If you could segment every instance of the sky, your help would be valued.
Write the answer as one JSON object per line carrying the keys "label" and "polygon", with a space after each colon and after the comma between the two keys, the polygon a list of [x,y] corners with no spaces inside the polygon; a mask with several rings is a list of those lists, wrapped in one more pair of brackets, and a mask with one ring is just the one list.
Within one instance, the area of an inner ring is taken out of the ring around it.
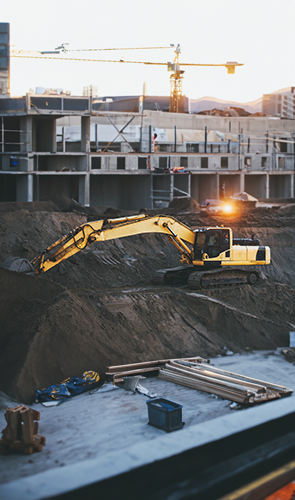
{"label": "sky", "polygon": [[[85,3],[75,0],[60,0],[56,2],[46,2],[42,0],[0,0],[1,22],[10,22],[10,41],[12,48],[34,51],[53,50],[61,43],[69,43],[68,49],[120,48],[118,51],[86,52],[70,52],[71,57],[106,59],[162,62],[173,61],[174,49],[122,51],[122,47],[168,47],[172,43],[181,45],[180,62],[217,64],[236,61],[245,65],[237,68],[234,75],[228,75],[225,67],[202,67],[184,68],[183,93],[192,99],[208,96],[240,102],[256,100],[264,94],[295,85],[294,38],[295,0],[181,0],[150,0],[146,3],[135,0],[108,0],[107,4],[99,0],[89,0]],[[146,81],[148,95],[170,95],[169,75],[166,66],[150,66],[139,64],[96,62],[43,60],[11,58],[11,96],[19,96],[37,87],[70,89],[72,95],[81,95],[84,86],[97,85],[99,96],[126,95],[141,95]]]}

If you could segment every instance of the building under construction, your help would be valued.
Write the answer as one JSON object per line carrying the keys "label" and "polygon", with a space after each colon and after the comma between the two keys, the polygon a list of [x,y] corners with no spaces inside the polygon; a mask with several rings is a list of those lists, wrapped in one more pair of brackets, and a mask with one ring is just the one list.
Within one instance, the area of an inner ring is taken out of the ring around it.
{"label": "building under construction", "polygon": [[91,97],[73,97],[66,95],[27,95],[20,98],[0,98],[1,133],[0,182],[0,201],[37,201],[59,194],[66,195],[84,205],[106,205],[129,210],[164,207],[176,196],[190,196],[199,203],[208,198],[219,198],[221,194],[228,196],[244,191],[259,199],[294,198],[295,149],[294,120],[266,117],[224,117],[171,113],[149,110],[134,113],[102,110],[93,108]]}

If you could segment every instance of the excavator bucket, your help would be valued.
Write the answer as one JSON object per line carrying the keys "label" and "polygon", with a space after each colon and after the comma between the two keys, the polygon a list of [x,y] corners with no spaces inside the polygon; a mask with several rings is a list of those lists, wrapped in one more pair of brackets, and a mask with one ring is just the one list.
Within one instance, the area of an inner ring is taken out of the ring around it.
{"label": "excavator bucket", "polygon": [[31,263],[26,259],[18,257],[8,256],[1,265],[1,267],[8,270],[25,274],[35,275],[35,270]]}

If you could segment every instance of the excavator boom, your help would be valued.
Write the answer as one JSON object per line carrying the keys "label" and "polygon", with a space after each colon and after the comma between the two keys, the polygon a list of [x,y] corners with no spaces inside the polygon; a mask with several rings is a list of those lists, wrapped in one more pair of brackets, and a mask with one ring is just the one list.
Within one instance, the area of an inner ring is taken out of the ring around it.
{"label": "excavator boom", "polygon": [[[232,228],[224,227],[210,227],[193,230],[173,217],[163,215],[151,216],[142,214],[136,216],[102,220],[88,222],[74,229],[38,254],[31,262],[18,258],[8,257],[1,266],[7,269],[36,274],[42,274],[94,243],[147,233],[163,234],[175,245],[181,255],[181,262],[187,265],[171,269],[161,269],[156,272],[153,279],[154,283],[163,284],[188,284],[190,288],[207,288],[219,286],[238,285],[245,283],[255,284],[259,278],[258,273],[253,266],[262,266],[270,263],[270,248],[261,246],[258,240],[233,239]],[[243,270],[246,265],[248,270]],[[223,269],[226,265],[227,271]]]}
{"label": "excavator boom", "polygon": [[169,239],[182,253],[182,262],[192,263],[192,251],[186,244],[194,245],[195,235],[192,229],[172,217],[162,216],[147,216],[143,214],[138,216],[104,220],[100,220],[85,224],[78,227],[50,246],[46,248],[31,261],[37,275],[45,272],[82,250],[94,242],[111,240],[119,238],[146,233],[158,233],[167,235]]}

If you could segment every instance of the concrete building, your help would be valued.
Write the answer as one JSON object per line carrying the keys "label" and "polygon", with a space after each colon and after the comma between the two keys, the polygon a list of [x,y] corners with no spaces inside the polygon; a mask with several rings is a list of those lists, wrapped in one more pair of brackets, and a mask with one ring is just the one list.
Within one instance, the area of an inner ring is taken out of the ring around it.
{"label": "concrete building", "polygon": [[7,94],[9,94],[10,88],[10,23],[0,23],[0,96]]}
{"label": "concrete building", "polygon": [[[218,198],[224,185],[226,197],[241,191],[246,191],[257,198],[294,198],[295,148],[295,122],[287,119],[259,117],[219,117],[183,114],[176,114],[147,110],[143,113],[103,112],[92,110],[91,97],[73,97],[65,95],[41,95],[28,94],[24,97],[0,99],[1,136],[0,173],[0,201],[32,201],[45,199],[57,194],[65,195],[86,206],[108,205],[117,208],[132,210],[165,207],[174,196],[192,196],[199,204],[206,198]],[[154,151],[152,137],[157,133]]]}
{"label": "concrete building", "polygon": [[291,87],[290,90],[280,91],[271,94],[267,94],[263,95],[262,106],[262,113],[268,116],[273,116],[282,118],[293,119],[295,118],[295,100],[294,87]]}

